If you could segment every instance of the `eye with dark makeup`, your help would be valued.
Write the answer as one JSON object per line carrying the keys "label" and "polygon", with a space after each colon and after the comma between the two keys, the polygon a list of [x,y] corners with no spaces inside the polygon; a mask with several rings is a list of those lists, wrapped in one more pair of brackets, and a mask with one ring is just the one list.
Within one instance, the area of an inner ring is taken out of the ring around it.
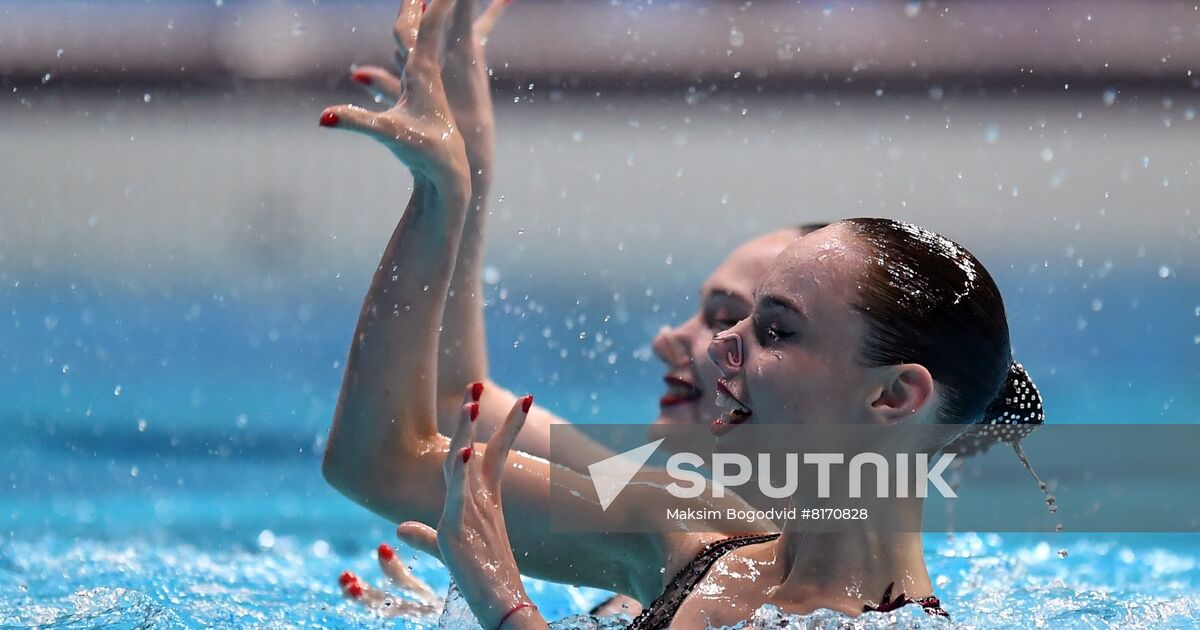
{"label": "eye with dark makeup", "polygon": [[769,316],[761,317],[756,315],[754,319],[754,333],[759,344],[765,347],[780,343],[796,335],[796,333],[788,329],[775,319]]}
{"label": "eye with dark makeup", "polygon": [[730,294],[722,293],[717,293],[705,301],[703,309],[703,319],[705,326],[716,333],[731,328],[750,314],[750,306],[743,300]]}

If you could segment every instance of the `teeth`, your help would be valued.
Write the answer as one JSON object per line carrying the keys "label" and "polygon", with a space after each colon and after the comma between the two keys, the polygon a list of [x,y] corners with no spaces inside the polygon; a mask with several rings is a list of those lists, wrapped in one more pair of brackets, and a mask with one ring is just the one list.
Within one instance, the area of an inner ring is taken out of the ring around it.
{"label": "teeth", "polygon": [[722,422],[732,425],[740,424],[746,422],[750,416],[739,412],[725,412],[721,418]]}
{"label": "teeth", "polygon": [[725,386],[717,387],[716,402],[718,406],[726,410],[731,413],[736,413],[742,415],[750,415],[751,411],[730,394]]}

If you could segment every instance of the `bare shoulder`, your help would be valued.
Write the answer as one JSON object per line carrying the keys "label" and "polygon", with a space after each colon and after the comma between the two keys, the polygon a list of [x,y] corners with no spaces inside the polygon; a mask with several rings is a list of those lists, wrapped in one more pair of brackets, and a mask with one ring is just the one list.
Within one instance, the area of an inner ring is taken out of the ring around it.
{"label": "bare shoulder", "polygon": [[655,549],[647,556],[655,560],[653,581],[651,600],[685,567],[713,543],[745,532],[732,530],[728,519],[722,517],[728,507],[745,507],[744,503],[735,497],[720,501],[682,500],[671,494],[667,488],[670,480],[666,475],[639,475],[639,481],[629,485],[625,492],[631,495],[625,508],[633,513],[633,506],[638,506],[636,519],[639,527],[654,533]]}

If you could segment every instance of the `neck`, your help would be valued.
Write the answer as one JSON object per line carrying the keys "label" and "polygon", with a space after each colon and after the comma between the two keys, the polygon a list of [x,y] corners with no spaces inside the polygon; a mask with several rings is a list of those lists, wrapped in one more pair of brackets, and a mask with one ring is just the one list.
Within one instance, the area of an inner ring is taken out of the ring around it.
{"label": "neck", "polygon": [[806,609],[824,607],[855,614],[862,611],[864,604],[878,605],[886,589],[893,583],[892,597],[903,593],[914,599],[930,596],[933,591],[924,560],[920,527],[896,532],[877,519],[891,517],[898,523],[919,523],[923,500],[913,499],[902,504],[897,515],[870,514],[871,526],[828,532],[801,531],[804,521],[792,521],[787,524],[775,548],[777,565],[782,571],[781,584],[773,597],[783,603],[792,602]]}

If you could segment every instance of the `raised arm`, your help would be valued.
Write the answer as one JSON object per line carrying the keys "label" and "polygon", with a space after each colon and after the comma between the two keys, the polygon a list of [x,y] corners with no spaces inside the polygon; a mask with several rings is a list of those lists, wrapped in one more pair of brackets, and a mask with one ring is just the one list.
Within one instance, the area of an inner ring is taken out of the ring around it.
{"label": "raised arm", "polygon": [[[459,0],[449,17],[441,58],[441,77],[450,109],[464,143],[470,177],[471,195],[457,252],[441,251],[442,256],[455,262],[440,329],[437,389],[438,425],[443,434],[451,433],[458,417],[459,393],[472,382],[482,383],[484,391],[478,423],[480,435],[487,437],[497,427],[517,397],[492,379],[488,364],[481,284],[487,216],[495,163],[495,124],[484,47],[493,26],[511,0],[491,0],[481,14],[475,17],[475,0]],[[525,431],[518,438],[517,448],[538,456],[549,458],[549,426],[568,423],[543,407],[532,409]],[[378,99],[395,104],[401,97],[401,79],[386,69],[375,66],[363,66],[355,69],[351,79],[367,88]],[[570,432],[571,447],[562,449],[551,459],[580,471],[611,453],[579,432]],[[398,32],[397,66],[402,69],[407,57]],[[361,483],[371,483],[375,480],[363,477]],[[407,236],[421,236],[411,232]]]}
{"label": "raised arm", "polygon": [[[413,173],[413,196],[388,245],[368,291],[350,349],[342,389],[325,454],[324,473],[334,487],[392,521],[414,520],[430,524],[438,522],[446,495],[442,467],[450,442],[438,432],[436,420],[437,339],[471,194],[464,142],[449,108],[441,78],[438,55],[439,39],[454,0],[436,0],[422,17],[421,0],[405,0],[395,28],[405,59],[397,105],[381,113],[350,106],[330,107],[321,116],[321,125],[364,133],[384,143]],[[660,576],[655,558],[666,558],[662,536],[650,534],[557,534],[549,527],[550,465],[544,460],[515,453],[510,457],[514,467],[506,483],[508,521],[515,524],[511,539],[529,573],[558,581],[598,586],[638,595],[654,596]],[[588,481],[576,475],[567,475],[568,495],[579,498],[568,514],[588,516],[595,523],[629,523],[637,511],[601,510],[595,501],[583,498],[593,494]]]}
{"label": "raised arm", "polygon": [[471,194],[468,165],[463,140],[450,111],[441,82],[437,43],[452,2],[437,3],[422,20],[420,0],[405,0],[394,27],[400,53],[405,56],[405,69],[399,78],[399,102],[383,113],[346,105],[327,108],[321,115],[321,125],[364,133],[385,144],[409,169],[413,177],[413,195],[386,248],[368,289],[351,344],[341,391],[327,445],[323,470],[331,485],[360,502],[371,502],[367,478],[378,477],[386,463],[417,444],[438,437],[437,423],[430,411],[436,402],[437,338],[456,253]]}

